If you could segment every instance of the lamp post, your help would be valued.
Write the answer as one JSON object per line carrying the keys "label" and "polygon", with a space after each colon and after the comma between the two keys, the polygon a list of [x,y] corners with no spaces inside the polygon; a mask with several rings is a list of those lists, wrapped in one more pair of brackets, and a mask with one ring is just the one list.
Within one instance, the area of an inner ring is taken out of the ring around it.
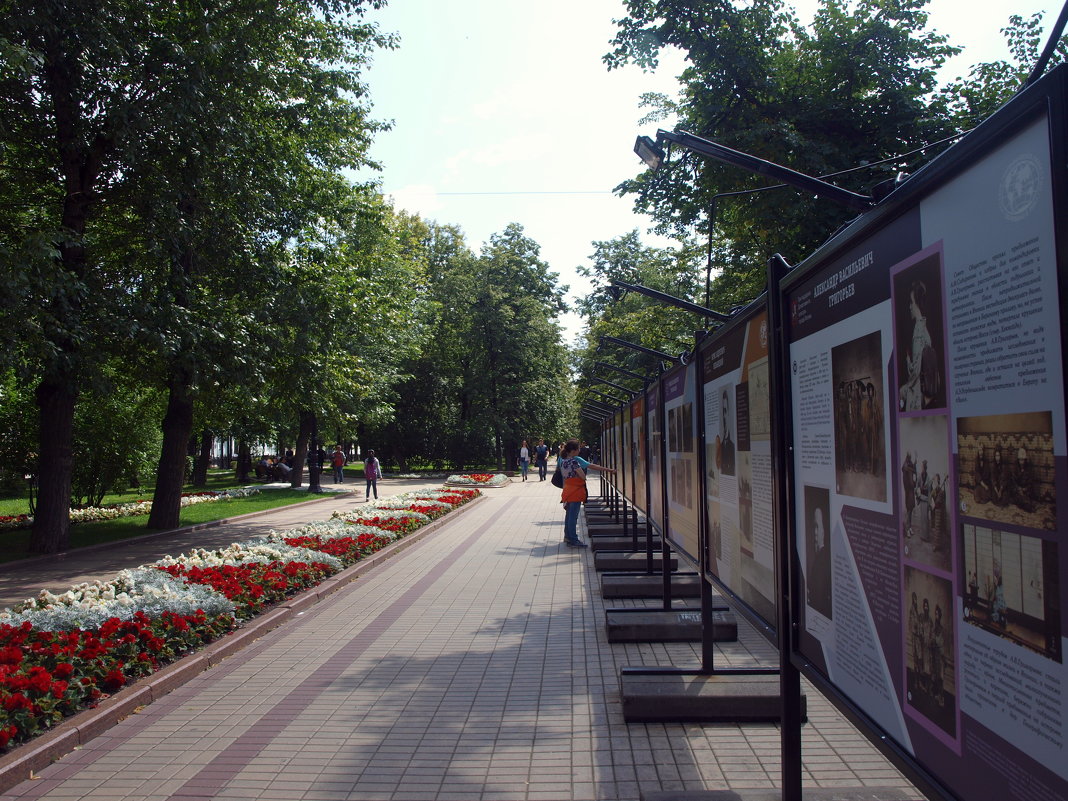
{"label": "lamp post", "polygon": [[670,132],[659,129],[655,143],[647,136],[639,136],[634,150],[654,172],[665,159],[663,150],[658,145],[662,142],[675,143],[700,154],[781,181],[805,192],[842,204],[855,211],[862,212],[870,210],[875,202],[872,197],[856,193],[786,167],[725,146],[683,131]]}
{"label": "lamp post", "polygon": [[599,383],[604,384],[625,393],[626,396],[633,396],[635,392],[621,385],[604,378],[597,376],[591,376],[591,383]]}
{"label": "lamp post", "polygon": [[590,389],[589,392],[606,400],[615,405],[622,405],[628,402],[624,399],[622,399],[608,393],[601,392],[597,390]]}
{"label": "lamp post", "polygon": [[[721,313],[660,291],[636,284],[629,284],[612,278],[610,286],[626,291],[631,291],[651,297],[663,303],[675,306],[707,318],[722,322],[730,321],[730,315]],[[617,294],[612,292],[614,298]]]}
{"label": "lamp post", "polygon": [[625,375],[628,377],[639,380],[644,382],[647,379],[637,373],[609,363],[601,361],[595,361],[595,366],[616,371]]}
{"label": "lamp post", "polygon": [[602,344],[606,342],[620,346],[630,348],[673,364],[684,360],[682,356],[673,356],[664,352],[636,344],[631,342],[607,335],[601,335],[599,342]]}

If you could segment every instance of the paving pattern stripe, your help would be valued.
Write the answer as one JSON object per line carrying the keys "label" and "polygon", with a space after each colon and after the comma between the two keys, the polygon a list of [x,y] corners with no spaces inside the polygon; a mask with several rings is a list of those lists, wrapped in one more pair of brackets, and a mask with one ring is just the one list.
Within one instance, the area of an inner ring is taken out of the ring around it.
{"label": "paving pattern stripe", "polygon": [[[496,523],[496,516],[487,520],[427,573],[424,579],[401,595],[362,630],[338,650],[333,657],[323,664],[202,769],[168,797],[173,801],[194,796],[214,797],[247,766],[334,681],[406,612]],[[506,501],[497,515],[503,515],[515,501],[514,497]],[[250,743],[259,747],[248,749]]]}
{"label": "paving pattern stripe", "polygon": [[[43,778],[71,779],[91,767],[107,752],[112,751],[145,731],[166,715],[185,704],[203,690],[203,681],[217,683],[272,646],[279,637],[285,636],[288,626],[280,626],[268,632],[256,642],[238,652],[157,701],[141,713],[124,719],[120,726],[95,737],[80,748],[64,756],[61,762],[55,762],[44,769],[44,776],[32,782],[25,782],[0,795],[0,801],[17,798],[21,801],[36,801],[52,788]],[[457,524],[471,521],[467,514],[452,520],[423,539],[401,550],[391,559],[375,567],[384,568],[395,567],[405,557],[412,556],[425,545]],[[344,600],[346,591],[332,593],[298,620],[307,626],[318,616]],[[231,746],[230,759],[243,760],[242,765],[259,755],[264,745],[247,743]],[[356,589],[358,584],[363,587],[378,571],[364,575],[362,582],[353,582],[347,589]],[[479,532],[496,520],[494,516],[480,528]],[[376,619],[368,622],[365,627],[374,627]],[[295,690],[286,696],[290,699],[296,694]],[[227,759],[224,753],[219,758]]]}

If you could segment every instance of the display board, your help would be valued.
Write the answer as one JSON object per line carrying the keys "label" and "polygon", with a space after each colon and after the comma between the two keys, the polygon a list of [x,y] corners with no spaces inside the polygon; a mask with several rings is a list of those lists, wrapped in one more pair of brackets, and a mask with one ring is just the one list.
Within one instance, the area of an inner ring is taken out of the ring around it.
{"label": "display board", "polygon": [[659,380],[645,392],[645,406],[648,417],[648,440],[646,450],[646,469],[648,470],[650,495],[648,499],[646,513],[651,524],[660,533],[664,532],[663,453],[663,417],[660,412],[662,407],[660,400],[662,387]]}
{"label": "display board", "polygon": [[668,537],[678,552],[695,566],[699,565],[699,506],[701,489],[698,472],[697,443],[696,369],[694,364],[676,367],[662,377],[664,396],[663,423],[666,442]]}
{"label": "display board", "polygon": [[1046,100],[1022,101],[971,136],[959,154],[932,165],[909,196],[806,262],[783,282],[792,421],[793,540],[801,575],[794,616],[801,629],[793,663],[862,716],[876,736],[883,736],[950,794],[960,799],[1068,799],[1068,674],[1064,662],[1064,589],[1068,552],[1060,537],[1068,530],[1064,376],[1064,261],[1058,258],[1054,204],[1064,192],[1063,161],[1063,69],[1054,85],[1052,125]]}
{"label": "display board", "polygon": [[611,467],[617,472],[605,474],[609,482],[619,491],[623,492],[623,484],[621,471],[623,463],[623,435],[624,431],[623,424],[623,410],[618,410],[613,414],[612,435],[612,462]]}
{"label": "display board", "polygon": [[769,383],[769,334],[765,302],[751,308],[715,336],[705,340],[696,355],[701,368],[706,456],[703,483],[706,495],[707,571],[723,592],[742,603],[765,624],[763,629],[773,636],[777,628],[775,579],[776,541],[773,512],[771,429]]}
{"label": "display board", "polygon": [[627,485],[629,496],[633,505],[643,513],[647,513],[646,480],[645,472],[646,468],[646,447],[644,425],[644,413],[645,401],[644,396],[640,396],[630,404],[630,451],[628,460],[629,468]]}

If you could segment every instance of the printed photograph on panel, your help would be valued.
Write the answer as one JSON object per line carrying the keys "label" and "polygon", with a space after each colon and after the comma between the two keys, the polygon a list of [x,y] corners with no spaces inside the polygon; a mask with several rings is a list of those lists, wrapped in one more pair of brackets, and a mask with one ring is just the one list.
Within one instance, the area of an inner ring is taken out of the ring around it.
{"label": "printed photograph on panel", "polygon": [[956,713],[957,697],[955,677],[955,644],[952,585],[950,581],[918,569],[905,566],[905,584],[906,612],[905,616],[906,699],[910,707],[936,725],[952,737],[956,737]]}
{"label": "printed photograph on panel", "polygon": [[959,508],[965,516],[1049,531],[1056,531],[1055,479],[1052,420],[1050,411],[960,418],[957,425],[957,446],[960,467]]}
{"label": "printed photograph on panel", "polygon": [[829,522],[830,506],[830,491],[824,487],[804,486],[804,507],[806,558],[806,571],[805,580],[807,605],[829,620],[833,620],[831,571],[832,565]]}
{"label": "printed photograph on panel", "polygon": [[670,462],[671,498],[672,502],[688,509],[694,508],[693,487],[693,479],[688,460],[679,458],[672,458]]}
{"label": "printed photograph on panel", "polygon": [[719,413],[720,429],[715,438],[715,451],[714,468],[723,475],[734,476],[736,472],[736,449],[735,438],[736,430],[733,399],[735,388],[731,385],[722,388],[719,393]]}
{"label": "printed photograph on panel", "polygon": [[956,495],[951,490],[949,469],[950,461],[947,418],[942,415],[899,418],[899,453],[903,454],[899,473],[902,503],[900,515],[904,554],[911,561],[920,562],[946,572],[951,569],[952,498]]}
{"label": "printed photograph on panel", "polygon": [[682,451],[688,453],[694,453],[694,403],[686,402],[679,407],[680,415],[681,435]]}
{"label": "printed photograph on panel", "polygon": [[1019,646],[1030,649],[1058,663],[1062,661],[1061,620],[1059,606],[1058,545],[1054,542],[978,525],[964,524],[962,530],[966,583],[964,595],[964,622],[993,633]]}
{"label": "printed photograph on panel", "polygon": [[753,500],[750,452],[741,450],[738,454],[737,465],[737,487],[739,527],[741,531],[743,546],[751,556],[753,549]]}
{"label": "printed photograph on panel", "polygon": [[835,464],[837,493],[881,502],[886,502],[886,429],[884,415],[884,388],[881,334],[877,331],[832,348],[831,355],[834,390]]}
{"label": "printed photograph on panel", "polygon": [[718,563],[722,562],[723,556],[723,541],[721,523],[721,518],[720,503],[713,501],[709,501],[708,505],[709,525],[709,538],[710,556],[715,559],[717,564],[716,573],[719,573]]}
{"label": "printed photograph on panel", "polygon": [[766,357],[749,364],[748,369],[749,397],[749,421],[750,439],[757,441],[771,439],[770,413],[769,364]]}
{"label": "printed photograph on panel", "polygon": [[915,264],[895,274],[892,279],[893,305],[895,332],[895,356],[897,380],[897,409],[901,412],[912,412],[946,407],[943,304],[941,284],[941,253],[933,253]]}

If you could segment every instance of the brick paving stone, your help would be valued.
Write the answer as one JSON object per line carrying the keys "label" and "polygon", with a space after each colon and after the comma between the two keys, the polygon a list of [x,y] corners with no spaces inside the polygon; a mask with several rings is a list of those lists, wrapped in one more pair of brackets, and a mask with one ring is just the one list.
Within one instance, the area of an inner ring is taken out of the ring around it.
{"label": "brick paving stone", "polygon": [[[697,666],[699,643],[608,644],[603,626],[604,606],[590,555],[559,546],[562,513],[551,484],[535,482],[498,490],[445,526],[370,571],[97,739],[0,798],[146,800],[284,798],[294,801],[414,801],[552,799],[637,801],[641,793],[655,790],[766,788],[778,783],[779,735],[773,725],[624,724],[618,694],[619,667],[626,664]],[[888,785],[915,792],[897,771],[806,683],[811,721],[802,732],[809,786]],[[335,505],[310,506],[203,533],[204,544],[239,539],[249,530],[322,518],[352,502],[340,498]],[[717,665],[774,665],[776,656],[764,638],[741,624],[739,642],[718,644]],[[659,609],[659,601],[611,601],[612,606]],[[149,758],[158,771],[144,772]]]}

